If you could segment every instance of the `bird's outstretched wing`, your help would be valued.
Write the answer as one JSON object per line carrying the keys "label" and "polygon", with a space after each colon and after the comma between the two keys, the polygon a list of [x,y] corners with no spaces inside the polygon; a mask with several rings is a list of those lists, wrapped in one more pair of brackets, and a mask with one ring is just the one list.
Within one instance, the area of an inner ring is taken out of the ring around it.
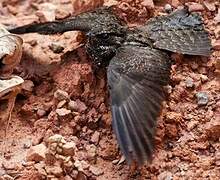
{"label": "bird's outstretched wing", "polygon": [[113,121],[113,127],[121,149],[126,158],[129,163],[134,160],[141,164],[147,159],[150,160],[154,149],[154,140],[156,120],[160,113],[161,105],[163,98],[163,86],[166,85],[169,79],[170,71],[170,59],[166,54],[159,50],[153,49],[149,47],[142,47],[127,45],[119,48],[115,56],[110,62],[107,73],[109,89],[110,89],[111,108]]}
{"label": "bird's outstretched wing", "polygon": [[198,55],[209,56],[211,52],[211,43],[207,32],[204,28],[202,19],[200,15],[196,13],[189,13],[185,7],[184,9],[174,11],[174,12],[166,16],[159,16],[151,19],[143,26],[139,28],[142,31],[146,32],[148,37],[153,40],[155,48],[157,48],[179,53],[193,55]]}

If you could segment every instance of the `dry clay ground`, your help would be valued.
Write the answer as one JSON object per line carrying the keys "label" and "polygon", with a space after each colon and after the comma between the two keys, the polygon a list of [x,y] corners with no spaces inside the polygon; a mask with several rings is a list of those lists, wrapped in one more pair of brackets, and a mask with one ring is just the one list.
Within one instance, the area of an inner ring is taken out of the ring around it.
{"label": "dry clay ground", "polygon": [[[186,56],[182,57],[176,56],[176,63],[172,68],[172,75],[170,84],[167,88],[168,96],[163,105],[163,110],[158,121],[156,147],[153,162],[133,171],[125,162],[120,152],[111,128],[111,118],[104,69],[94,73],[92,66],[92,61],[87,57],[83,48],[83,36],[77,32],[67,32],[61,35],[50,36],[46,35],[31,34],[21,35],[24,41],[22,62],[20,66],[16,68],[14,73],[19,75],[26,79],[22,92],[18,97],[7,132],[7,137],[4,136],[5,122],[0,128],[0,179],[66,179],[167,179],[210,179],[215,180],[220,179],[220,80],[219,72],[220,44],[217,40],[220,36],[220,5],[218,1],[206,2],[201,1],[196,4],[190,4],[191,10],[199,10],[204,18],[206,28],[210,33],[215,50],[210,58]],[[103,4],[103,1],[84,1],[76,0],[72,1],[68,0],[14,0],[8,1],[0,0],[0,22],[8,26],[16,26],[36,22],[41,22],[64,18],[75,12],[79,12]],[[154,6],[148,1],[136,1],[123,0],[119,1],[105,1],[106,5],[115,4],[120,8],[120,13],[126,21],[132,25],[147,19],[152,13],[154,9],[154,14],[164,14],[163,7],[165,3],[155,2]],[[177,7],[180,3],[176,1],[166,1]],[[5,103],[1,101],[1,114],[4,110]]]}

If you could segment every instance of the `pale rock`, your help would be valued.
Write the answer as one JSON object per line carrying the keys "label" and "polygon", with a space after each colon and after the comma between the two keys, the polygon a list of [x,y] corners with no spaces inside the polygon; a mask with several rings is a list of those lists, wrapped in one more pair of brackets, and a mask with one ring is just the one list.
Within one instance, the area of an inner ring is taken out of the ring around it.
{"label": "pale rock", "polygon": [[213,49],[218,51],[219,49],[220,51],[220,39],[218,40],[216,40],[212,45]]}
{"label": "pale rock", "polygon": [[172,173],[168,171],[165,171],[161,173],[158,175],[158,180],[172,180],[173,179],[172,174]]}
{"label": "pale rock", "polygon": [[66,18],[70,16],[71,14],[71,13],[62,9],[56,9],[55,14],[55,19],[57,20],[61,20]]}
{"label": "pale rock", "polygon": [[33,161],[38,162],[44,160],[45,158],[46,149],[47,149],[45,145],[43,144],[38,144],[40,145],[33,146],[28,150],[27,155],[26,157],[27,161]]}
{"label": "pale rock", "polygon": [[189,11],[191,12],[204,11],[205,10],[202,4],[196,3],[191,3],[187,6],[189,7]]}
{"label": "pale rock", "polygon": [[198,92],[197,94],[196,92],[197,103],[199,106],[206,105],[208,104],[209,100],[209,98],[207,92]]}
{"label": "pale rock", "polygon": [[71,100],[70,102],[69,100],[68,107],[69,109],[73,111],[76,111],[78,106],[76,102]]}
{"label": "pale rock", "polygon": [[68,101],[65,100],[60,101],[57,105],[57,109],[59,109],[63,107],[66,103]]}
{"label": "pale rock", "polygon": [[51,136],[48,138],[48,142],[51,144],[52,143],[58,143],[62,142],[64,144],[67,142],[65,141],[63,136],[58,134],[54,134],[56,135]]}
{"label": "pale rock", "polygon": [[[2,175],[4,176],[0,176],[0,180],[10,180],[14,180],[15,178],[7,174]],[[1,178],[2,178],[3,179],[1,179]]]}
{"label": "pale rock", "polygon": [[218,8],[218,12],[215,17],[214,19],[216,23],[220,23],[220,8]]}
{"label": "pale rock", "polygon": [[9,161],[3,161],[2,163],[2,167],[6,170],[13,170],[17,167],[16,166],[15,162]]}
{"label": "pale rock", "polygon": [[55,12],[57,7],[54,4],[50,3],[42,3],[38,5],[38,9],[39,9],[36,13],[36,15],[40,18],[40,22],[44,22],[53,21],[55,20]]}
{"label": "pale rock", "polygon": [[97,131],[95,131],[91,138],[91,142],[97,145],[99,143],[100,137],[100,133]]}
{"label": "pale rock", "polygon": [[53,52],[58,54],[62,52],[64,49],[64,48],[61,44],[56,42],[57,43],[51,43],[49,46],[49,47]]}
{"label": "pale rock", "polygon": [[180,0],[172,0],[171,3],[172,6],[176,8],[181,5],[179,1]]}
{"label": "pale rock", "polygon": [[34,83],[30,80],[25,80],[23,84],[22,85],[22,89],[27,91],[32,92],[33,91]]}
{"label": "pale rock", "polygon": [[87,145],[86,148],[88,156],[88,158],[94,158],[97,154],[97,147],[93,144],[89,145]]}
{"label": "pale rock", "polygon": [[66,155],[73,156],[75,152],[76,146],[74,142],[68,142],[62,146],[62,151],[63,155]]}
{"label": "pale rock", "polygon": [[62,176],[63,172],[62,168],[60,166],[56,165],[54,166],[46,166],[45,169],[47,173],[47,174],[51,174],[57,176],[55,177],[59,177]]}
{"label": "pale rock", "polygon": [[89,171],[93,173],[92,174],[96,175],[94,176],[99,176],[103,174],[104,173],[103,170],[94,166],[90,166]]}
{"label": "pale rock", "polygon": [[171,13],[172,11],[172,6],[169,4],[165,4],[164,9],[166,13]]}
{"label": "pale rock", "polygon": [[215,3],[214,2],[204,1],[203,3],[206,8],[210,11],[215,11],[216,10]]}
{"label": "pale rock", "polygon": [[64,100],[68,100],[69,98],[69,97],[68,93],[62,90],[58,89],[56,92],[55,90],[54,97],[60,101]]}
{"label": "pale rock", "polygon": [[47,174],[45,170],[45,164],[43,163],[37,163],[33,165],[35,166],[34,167],[38,172],[39,173],[44,176],[47,176]]}
{"label": "pale rock", "polygon": [[81,113],[82,112],[84,112],[87,108],[87,107],[84,102],[83,102],[78,99],[76,100],[77,106],[77,111]]}
{"label": "pale rock", "polygon": [[82,171],[83,172],[87,169],[88,169],[90,165],[85,161],[83,160],[81,161],[77,160],[74,162],[74,166],[79,170],[77,171]]}
{"label": "pale rock", "polygon": [[46,111],[43,109],[38,109],[37,112],[37,116],[40,118],[44,116],[45,114],[46,116]]}
{"label": "pale rock", "polygon": [[153,0],[143,0],[141,3],[141,5],[147,7],[147,9],[154,9],[155,8]]}
{"label": "pale rock", "polygon": [[64,177],[64,180],[72,180],[73,178],[71,176],[67,175]]}
{"label": "pale rock", "polygon": [[185,81],[186,87],[189,88],[193,88],[195,85],[194,80],[192,78],[188,77],[187,77]]}
{"label": "pale rock", "polygon": [[71,110],[69,110],[65,108],[59,108],[61,109],[56,109],[56,113],[60,116],[63,117],[61,116],[65,116],[71,114]]}

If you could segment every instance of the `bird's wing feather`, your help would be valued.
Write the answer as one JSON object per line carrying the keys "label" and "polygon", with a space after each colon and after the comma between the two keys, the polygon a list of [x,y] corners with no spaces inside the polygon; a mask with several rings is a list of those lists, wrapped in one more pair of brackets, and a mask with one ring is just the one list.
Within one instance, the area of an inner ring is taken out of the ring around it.
{"label": "bird's wing feather", "polygon": [[108,83],[110,90],[111,106],[113,122],[113,127],[121,149],[128,162],[135,160],[141,165],[146,159],[151,159],[154,147],[154,140],[156,120],[160,112],[161,103],[163,99],[163,86],[166,85],[169,79],[170,71],[170,61],[167,55],[159,50],[153,49],[147,47],[127,46],[129,45],[119,48],[117,54],[111,61],[109,65],[107,74],[108,78]]}
{"label": "bird's wing feather", "polygon": [[182,9],[174,12],[167,16],[160,16],[150,19],[144,26],[140,27],[141,30],[147,33],[148,37],[153,40],[155,48],[157,48],[179,53],[193,55],[200,55],[209,56],[211,52],[211,42],[207,32],[204,28],[202,19],[200,15],[196,13],[189,13],[187,9]]}

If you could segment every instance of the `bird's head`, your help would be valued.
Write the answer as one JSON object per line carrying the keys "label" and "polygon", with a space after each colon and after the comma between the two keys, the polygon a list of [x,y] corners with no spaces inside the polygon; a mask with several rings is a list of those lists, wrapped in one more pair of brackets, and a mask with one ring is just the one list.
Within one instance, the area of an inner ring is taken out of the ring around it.
{"label": "bird's head", "polygon": [[93,11],[85,12],[70,18],[64,20],[42,23],[35,24],[31,24],[19,27],[9,30],[12,33],[18,34],[31,33],[36,32],[42,34],[51,34],[62,33],[68,31],[80,31],[86,35],[88,44],[87,49],[94,59],[96,61],[108,60],[112,57],[116,50],[122,43],[124,40],[127,28],[123,22],[113,13],[113,7],[102,7]]}

